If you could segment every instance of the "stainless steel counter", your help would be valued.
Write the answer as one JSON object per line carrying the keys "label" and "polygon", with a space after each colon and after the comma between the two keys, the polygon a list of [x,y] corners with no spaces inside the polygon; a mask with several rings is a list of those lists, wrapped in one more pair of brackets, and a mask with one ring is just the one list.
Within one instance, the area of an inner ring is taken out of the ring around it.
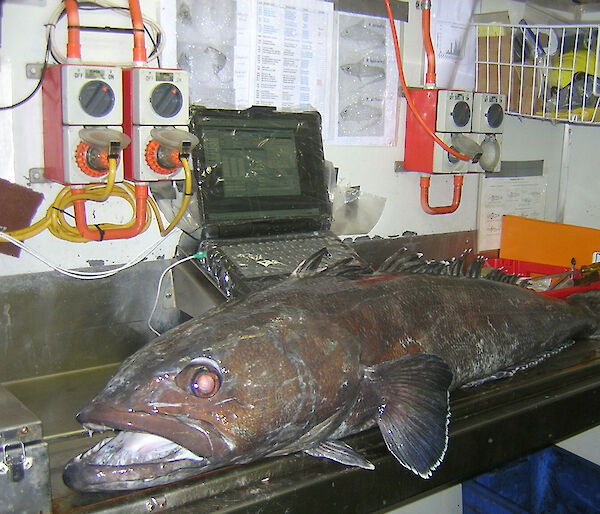
{"label": "stainless steel counter", "polygon": [[[450,443],[445,461],[429,480],[420,479],[400,466],[388,452],[378,430],[371,430],[350,438],[348,442],[376,465],[375,471],[366,471],[299,454],[256,462],[248,465],[215,471],[168,486],[130,493],[92,494],[76,493],[63,486],[61,477],[63,465],[76,454],[94,444],[72,421],[75,406],[82,406],[113,371],[109,366],[83,371],[79,374],[35,384],[13,384],[6,387],[27,405],[42,419],[49,445],[54,512],[59,513],[94,510],[110,512],[155,511],[174,507],[179,512],[307,512],[321,510],[336,512],[370,512],[407,502],[446,486],[456,483],[521,455],[561,440],[600,423],[600,340],[582,341],[537,367],[510,378],[454,392],[451,399]],[[60,418],[73,430],[52,434],[53,427],[61,427]],[[38,394],[41,389],[47,393],[42,401]]]}

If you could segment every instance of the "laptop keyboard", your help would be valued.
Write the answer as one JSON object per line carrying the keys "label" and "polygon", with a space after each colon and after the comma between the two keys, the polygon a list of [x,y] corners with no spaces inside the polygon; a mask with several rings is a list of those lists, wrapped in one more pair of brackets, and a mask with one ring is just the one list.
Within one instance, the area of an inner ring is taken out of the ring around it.
{"label": "laptop keyboard", "polygon": [[246,294],[257,289],[264,288],[266,282],[273,283],[290,275],[301,262],[326,246],[332,258],[324,258],[323,264],[331,264],[348,257],[358,258],[355,253],[332,233],[310,233],[279,236],[261,239],[253,238],[231,241],[207,241],[203,248],[206,252],[206,258],[204,263],[205,273],[226,296],[240,296],[234,293]]}
{"label": "laptop keyboard", "polygon": [[277,274],[289,274],[305,259],[326,246],[331,256],[330,262],[334,262],[349,256],[349,248],[336,238],[329,236],[322,235],[317,237],[295,237],[287,239],[244,242],[220,246],[231,260],[241,271],[244,277],[249,278],[262,277]]}

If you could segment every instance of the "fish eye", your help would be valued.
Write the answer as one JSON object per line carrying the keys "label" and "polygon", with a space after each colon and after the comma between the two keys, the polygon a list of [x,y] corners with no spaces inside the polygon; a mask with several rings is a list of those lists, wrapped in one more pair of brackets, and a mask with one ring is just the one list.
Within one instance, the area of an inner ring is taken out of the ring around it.
{"label": "fish eye", "polygon": [[212,370],[202,366],[195,373],[190,383],[190,389],[193,394],[198,397],[207,398],[214,396],[219,390],[221,382],[219,375]]}
{"label": "fish eye", "polygon": [[215,395],[219,391],[222,381],[221,375],[216,364],[211,359],[198,359],[198,361],[193,362],[182,370],[175,379],[176,384],[182,389],[191,393],[195,396],[201,398],[209,398]]}

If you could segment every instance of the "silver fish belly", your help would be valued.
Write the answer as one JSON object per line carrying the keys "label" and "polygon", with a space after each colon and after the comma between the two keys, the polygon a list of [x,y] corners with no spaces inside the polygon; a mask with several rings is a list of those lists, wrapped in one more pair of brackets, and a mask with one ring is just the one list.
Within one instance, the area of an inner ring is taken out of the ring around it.
{"label": "silver fish belly", "polygon": [[[128,358],[100,394],[77,417],[86,429],[120,429],[116,438],[100,444],[72,460],[64,470],[65,483],[76,490],[89,491],[142,488],[170,482],[219,467],[297,451],[372,470],[372,464],[339,439],[377,424],[390,451],[403,466],[426,479],[443,460],[448,442],[449,390],[532,360],[571,339],[594,333],[598,325],[598,315],[583,302],[573,304],[548,298],[512,285],[482,280],[423,275],[373,274],[349,279],[329,272],[294,278],[240,302],[224,306],[169,331]],[[418,427],[429,426],[426,434]]]}

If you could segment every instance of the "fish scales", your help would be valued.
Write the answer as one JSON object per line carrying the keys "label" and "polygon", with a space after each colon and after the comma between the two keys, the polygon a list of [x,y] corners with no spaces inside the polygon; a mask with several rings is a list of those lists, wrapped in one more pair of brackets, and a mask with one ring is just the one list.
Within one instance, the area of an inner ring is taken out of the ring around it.
{"label": "fish scales", "polygon": [[[100,394],[77,417],[88,429],[115,428],[122,431],[114,440],[74,458],[65,470],[65,482],[73,488],[86,491],[141,488],[165,483],[222,466],[298,451],[371,470],[373,465],[338,439],[378,423],[388,448],[403,466],[428,478],[444,457],[447,445],[448,393],[454,388],[531,361],[571,339],[585,336],[597,330],[598,315],[583,302],[573,304],[548,298],[511,285],[483,280],[416,274],[399,275],[378,273],[353,279],[321,273],[295,278],[236,303],[226,305],[169,331],[128,358]],[[138,443],[145,433],[149,445],[172,457],[142,464],[143,457],[127,448],[129,439]],[[124,456],[121,462],[113,456],[120,451]]]}
{"label": "fish scales", "polygon": [[[563,301],[554,301],[526,290],[491,281],[462,279],[457,288],[457,278],[420,275],[407,275],[393,278],[358,281],[349,287],[343,279],[337,279],[337,285],[328,281],[304,279],[303,289],[296,291],[291,299],[293,303],[304,302],[314,318],[325,315],[334,323],[345,325],[361,339],[361,363],[367,367],[417,351],[439,355],[448,363],[453,373],[453,387],[470,382],[496,370],[527,361],[567,340],[589,332],[598,323],[593,315],[574,316],[575,308]],[[482,367],[482,357],[487,367]]]}

